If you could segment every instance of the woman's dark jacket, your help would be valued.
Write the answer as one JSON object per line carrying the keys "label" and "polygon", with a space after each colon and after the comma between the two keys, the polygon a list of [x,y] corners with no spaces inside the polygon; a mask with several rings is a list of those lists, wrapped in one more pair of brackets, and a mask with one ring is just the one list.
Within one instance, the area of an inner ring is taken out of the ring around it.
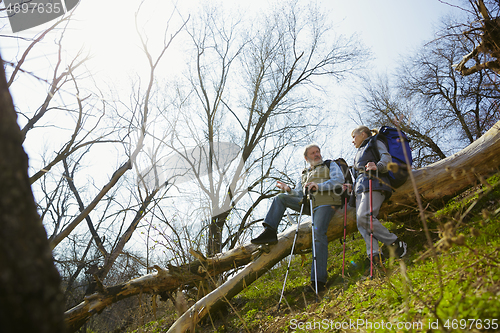
{"label": "woman's dark jacket", "polygon": [[[377,170],[372,170],[372,191],[385,191],[385,199],[387,200],[392,194],[392,190],[389,185],[390,183],[387,171],[387,164],[392,161],[384,144],[384,143],[372,136],[364,140],[359,148],[354,160],[355,178],[356,180],[354,190],[356,194],[369,191],[369,177],[365,170],[365,167],[368,162],[374,162],[377,166]],[[380,154],[378,155],[382,156],[381,160],[377,160],[373,150],[378,149]],[[369,142],[372,140],[376,140],[376,142]]]}

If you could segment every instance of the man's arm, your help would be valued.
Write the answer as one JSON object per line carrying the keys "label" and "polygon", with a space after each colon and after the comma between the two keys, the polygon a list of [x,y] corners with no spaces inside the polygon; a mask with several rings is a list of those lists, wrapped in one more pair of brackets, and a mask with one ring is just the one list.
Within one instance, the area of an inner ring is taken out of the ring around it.
{"label": "man's arm", "polygon": [[[303,195],[302,190],[298,190],[292,189],[289,185],[284,183],[278,180],[276,186],[281,189],[281,190],[286,192],[290,195],[296,196],[300,196],[299,197]],[[296,188],[301,189],[302,189],[301,181],[299,180],[298,184],[297,184]]]}
{"label": "man's arm", "polygon": [[303,191],[301,179],[300,178],[294,189],[290,189],[292,190],[288,193],[291,195],[302,197],[303,195]]}

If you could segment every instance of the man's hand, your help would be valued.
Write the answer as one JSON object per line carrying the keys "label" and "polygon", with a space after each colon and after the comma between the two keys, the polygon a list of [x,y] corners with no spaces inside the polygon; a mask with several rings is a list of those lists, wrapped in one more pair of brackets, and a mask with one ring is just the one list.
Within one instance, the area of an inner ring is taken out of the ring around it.
{"label": "man's hand", "polygon": [[313,182],[308,182],[310,183],[305,184],[305,188],[307,188],[307,189],[311,194],[311,192],[315,192],[318,191],[319,188],[317,183]]}
{"label": "man's hand", "polygon": [[346,183],[342,185],[342,187],[343,191],[347,191],[349,193],[353,192],[352,191],[352,184]]}
{"label": "man's hand", "polygon": [[289,186],[286,184],[280,181],[277,181],[276,186],[280,189],[287,192],[290,192],[291,190],[290,186]]}

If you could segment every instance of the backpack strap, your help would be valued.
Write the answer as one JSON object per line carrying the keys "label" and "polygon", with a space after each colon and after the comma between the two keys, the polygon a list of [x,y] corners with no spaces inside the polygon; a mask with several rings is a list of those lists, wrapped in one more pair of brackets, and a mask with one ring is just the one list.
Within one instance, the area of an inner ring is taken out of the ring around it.
{"label": "backpack strap", "polygon": [[377,140],[378,140],[384,143],[388,150],[388,146],[386,137],[382,134],[378,133],[380,134],[373,135],[368,143],[369,148],[373,150],[372,151],[378,163],[378,160],[379,162],[381,158],[380,153],[377,146]]}
{"label": "backpack strap", "polygon": [[342,158],[337,158],[339,159],[334,160],[340,168],[343,174],[344,178],[344,183],[351,184],[353,184],[353,181],[351,175],[349,171],[349,167],[346,161]]}

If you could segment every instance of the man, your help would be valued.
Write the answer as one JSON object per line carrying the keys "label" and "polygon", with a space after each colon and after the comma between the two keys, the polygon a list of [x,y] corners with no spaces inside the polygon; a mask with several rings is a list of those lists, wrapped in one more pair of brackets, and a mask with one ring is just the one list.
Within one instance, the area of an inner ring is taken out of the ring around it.
{"label": "man", "polygon": [[[324,163],[321,155],[319,146],[315,144],[311,144],[304,148],[304,157],[309,165],[302,173],[300,181],[297,188],[301,190],[293,190],[285,183],[278,181],[276,186],[287,193],[281,193],[274,198],[271,206],[264,220],[263,225],[265,229],[257,238],[250,240],[254,244],[273,244],[277,243],[277,228],[287,207],[299,212],[301,208],[301,200],[303,199],[305,188],[313,195],[313,220],[315,240],[318,292],[325,290],[327,275],[327,267],[328,247],[327,232],[329,223],[336,210],[341,206],[341,198],[342,186],[344,182],[344,176],[340,167],[335,162],[331,162],[329,166]],[[314,261],[311,268],[311,285],[314,290],[315,282]]]}

